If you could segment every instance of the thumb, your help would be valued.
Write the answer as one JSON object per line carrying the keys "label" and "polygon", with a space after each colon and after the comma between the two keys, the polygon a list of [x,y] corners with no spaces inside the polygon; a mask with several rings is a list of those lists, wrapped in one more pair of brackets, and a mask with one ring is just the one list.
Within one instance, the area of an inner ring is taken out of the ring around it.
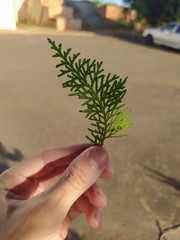
{"label": "thumb", "polygon": [[62,207],[64,211],[65,211],[66,215],[70,208],[73,204],[90,186],[94,184],[101,174],[106,166],[108,159],[108,155],[105,149],[101,147],[96,147],[94,146],[89,148],[80,154],[69,166],[64,173],[60,180],[54,185],[52,189],[50,189],[51,200],[55,201],[59,206],[62,212]]}

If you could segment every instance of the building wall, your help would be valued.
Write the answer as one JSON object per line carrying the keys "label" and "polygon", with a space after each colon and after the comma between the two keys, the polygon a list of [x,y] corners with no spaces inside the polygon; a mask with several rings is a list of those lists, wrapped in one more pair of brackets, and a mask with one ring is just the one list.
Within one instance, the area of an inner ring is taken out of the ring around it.
{"label": "building wall", "polygon": [[41,5],[41,1],[39,0],[25,0],[18,12],[18,16],[19,22],[25,23],[36,24],[34,25],[39,25],[41,24],[44,13],[46,13],[46,22],[48,21],[48,17],[47,8],[42,6]]}
{"label": "building wall", "polygon": [[106,5],[103,6],[99,7],[98,8],[99,13],[100,12],[102,16],[106,17]]}
{"label": "building wall", "polygon": [[23,4],[25,0],[14,0],[14,4],[16,13],[18,13],[19,10]]}
{"label": "building wall", "polygon": [[101,7],[99,7],[99,10],[103,16],[111,20],[118,20],[124,17],[124,8],[116,5],[110,4],[106,5]]}
{"label": "building wall", "polygon": [[12,0],[0,0],[0,29],[7,30],[5,29],[9,29],[13,30],[16,29],[16,17],[14,5],[14,1]]}
{"label": "building wall", "polygon": [[16,19],[16,23],[17,22],[19,21],[18,17],[18,13],[25,1],[26,0],[14,0],[14,7]]}
{"label": "building wall", "polygon": [[116,6],[117,5],[109,5],[107,6],[106,17],[109,19],[114,20],[118,20],[122,18],[123,18],[123,14],[124,8]]}
{"label": "building wall", "polygon": [[25,0],[0,0],[0,29],[9,30],[7,29],[12,30],[16,29],[16,22],[18,22],[18,12]]}

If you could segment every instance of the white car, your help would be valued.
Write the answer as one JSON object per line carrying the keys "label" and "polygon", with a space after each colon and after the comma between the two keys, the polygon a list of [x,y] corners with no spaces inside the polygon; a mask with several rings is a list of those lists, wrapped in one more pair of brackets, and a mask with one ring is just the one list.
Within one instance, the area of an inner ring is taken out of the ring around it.
{"label": "white car", "polygon": [[169,47],[180,50],[180,21],[179,23],[175,22],[170,22],[163,26],[158,28],[146,28],[143,33],[143,37],[145,38],[147,44],[151,44],[161,45]]}

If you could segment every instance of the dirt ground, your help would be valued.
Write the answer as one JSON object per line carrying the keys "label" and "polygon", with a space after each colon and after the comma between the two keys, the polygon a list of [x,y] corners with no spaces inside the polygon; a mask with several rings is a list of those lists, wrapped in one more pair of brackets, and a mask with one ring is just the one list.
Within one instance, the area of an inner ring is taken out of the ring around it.
{"label": "dirt ground", "polygon": [[[63,145],[86,141],[84,137],[87,131],[88,124],[83,115],[78,112],[80,105],[78,100],[67,96],[68,91],[61,88],[60,84],[61,80],[56,78],[58,71],[54,68],[56,61],[51,58],[52,52],[49,48],[46,38],[49,36],[58,42],[62,42],[65,48],[70,46],[75,51],[82,52],[83,56],[103,60],[106,71],[119,74],[124,78],[128,75],[127,94],[126,101],[132,110],[131,114],[133,125],[128,131],[129,136],[120,139],[108,140],[106,144],[110,156],[110,160],[116,171],[115,175],[111,180],[99,182],[108,197],[108,206],[103,212],[103,223],[101,229],[97,231],[92,230],[87,227],[83,216],[73,223],[68,240],[157,240],[159,235],[158,222],[163,229],[180,224],[180,146],[180,56],[178,52],[162,48],[150,48],[140,43],[129,41],[119,35],[115,37],[87,32],[70,32],[58,33],[54,31],[20,29],[14,33],[6,32],[0,32],[0,132],[0,162],[2,170],[16,163],[23,158],[27,158],[47,147],[57,145]],[[180,233],[178,238],[166,236],[167,240],[180,239]]]}

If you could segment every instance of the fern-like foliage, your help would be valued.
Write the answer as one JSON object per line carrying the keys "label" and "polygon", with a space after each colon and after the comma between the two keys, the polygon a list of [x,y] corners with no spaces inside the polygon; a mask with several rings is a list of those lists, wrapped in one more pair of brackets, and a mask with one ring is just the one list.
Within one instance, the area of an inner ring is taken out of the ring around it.
{"label": "fern-like foliage", "polygon": [[65,88],[70,88],[71,93],[68,95],[72,96],[76,96],[83,101],[82,105],[83,109],[79,111],[85,113],[86,117],[91,121],[91,127],[89,128],[90,136],[86,136],[91,142],[98,146],[102,146],[105,139],[110,138],[125,136],[125,134],[117,134],[121,131],[126,129],[130,127],[131,123],[129,116],[129,108],[125,107],[125,103],[121,102],[126,93],[125,84],[128,78],[122,79],[116,75],[109,74],[105,75],[102,66],[103,62],[98,61],[85,58],[81,59],[80,57],[80,53],[71,54],[71,48],[66,50],[62,50],[62,44],[56,45],[55,41],[48,38],[51,48],[55,51],[54,58],[59,58],[59,62],[55,67],[60,69],[59,77],[66,76],[68,80],[65,80],[62,85]]}

